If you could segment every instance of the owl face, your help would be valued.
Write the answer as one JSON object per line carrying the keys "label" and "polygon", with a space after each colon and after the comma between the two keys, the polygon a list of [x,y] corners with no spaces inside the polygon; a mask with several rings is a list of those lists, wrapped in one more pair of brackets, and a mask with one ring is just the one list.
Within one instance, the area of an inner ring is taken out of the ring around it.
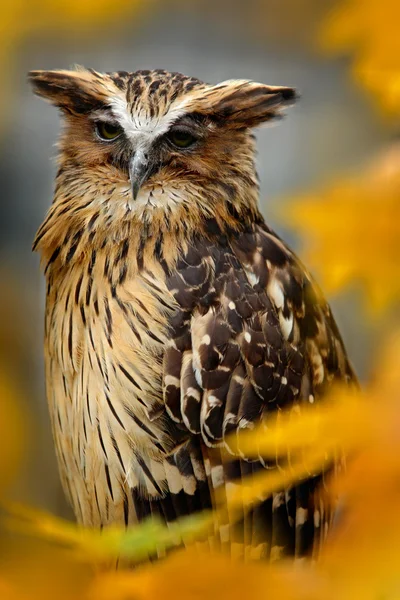
{"label": "owl face", "polygon": [[227,81],[217,85],[209,85],[191,77],[159,70],[102,74],[89,70],[71,71],[32,71],[30,76],[35,92],[55,104],[63,112],[65,125],[60,144],[60,171],[66,173],[77,189],[79,184],[86,190],[101,191],[102,196],[115,197],[116,187],[122,200],[133,213],[147,214],[155,209],[169,211],[181,203],[218,201],[218,189],[223,188],[240,197],[246,186],[256,186],[253,140],[250,132],[253,127],[280,115],[281,109],[295,99],[295,93],[292,88],[268,86],[248,81]]}

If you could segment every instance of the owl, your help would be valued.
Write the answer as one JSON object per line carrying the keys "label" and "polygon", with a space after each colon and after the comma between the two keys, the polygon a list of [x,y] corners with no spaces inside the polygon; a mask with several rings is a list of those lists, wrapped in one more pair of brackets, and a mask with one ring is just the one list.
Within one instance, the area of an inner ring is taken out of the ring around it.
{"label": "owl", "polygon": [[[350,385],[356,381],[330,308],[301,262],[265,222],[260,212],[253,128],[280,117],[284,108],[296,101],[295,89],[243,80],[230,80],[214,85],[166,70],[103,73],[79,68],[69,71],[33,71],[28,75],[36,93],[60,109],[63,117],[54,200],[36,236],[33,248],[40,252],[47,285],[45,324],[45,359],[48,402],[62,483],[80,524],[98,529],[114,523],[128,527],[154,515],[166,522],[213,507],[216,498],[256,472],[281,468],[278,460],[250,459],[239,447],[242,433],[278,416],[281,411],[318,403],[336,381]],[[283,556],[303,556],[314,552],[324,538],[331,516],[320,491],[325,473],[315,473],[307,480],[263,499],[234,524],[217,522],[211,544],[238,556],[273,559]],[[227,452],[234,454],[231,461],[224,459]]]}

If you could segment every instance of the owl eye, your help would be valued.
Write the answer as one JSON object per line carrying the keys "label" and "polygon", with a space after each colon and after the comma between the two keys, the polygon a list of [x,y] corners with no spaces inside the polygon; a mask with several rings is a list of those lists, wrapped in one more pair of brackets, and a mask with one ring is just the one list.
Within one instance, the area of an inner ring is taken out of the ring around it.
{"label": "owl eye", "polygon": [[181,129],[177,129],[169,132],[167,137],[170,142],[175,146],[179,148],[187,148],[193,145],[197,140],[197,139],[193,134],[188,131]]}
{"label": "owl eye", "polygon": [[115,125],[108,122],[98,121],[95,125],[95,130],[97,135],[101,140],[106,141],[110,141],[114,140],[121,135],[122,129],[119,125]]}

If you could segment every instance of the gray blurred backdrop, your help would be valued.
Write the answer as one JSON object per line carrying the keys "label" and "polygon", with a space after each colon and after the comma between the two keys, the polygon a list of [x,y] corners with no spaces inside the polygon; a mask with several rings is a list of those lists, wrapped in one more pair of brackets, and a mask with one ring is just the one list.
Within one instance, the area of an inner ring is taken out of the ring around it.
{"label": "gray blurred backdrop", "polygon": [[[12,51],[8,65],[9,95],[2,130],[0,151],[1,203],[0,238],[2,289],[0,296],[0,357],[6,373],[17,382],[31,426],[27,457],[13,496],[63,515],[69,515],[58,480],[45,398],[42,352],[44,297],[44,283],[37,256],[31,253],[31,242],[51,201],[55,164],[55,143],[59,128],[59,118],[56,110],[32,95],[26,81],[26,73],[31,69],[66,68],[78,64],[104,71],[162,68],[182,72],[213,83],[230,78],[249,78],[270,84],[296,86],[301,92],[301,100],[278,126],[268,127],[257,132],[262,211],[269,223],[296,249],[299,243],[295,231],[285,231],[274,218],[279,199],[294,192],[311,190],[324,181],[357,170],[387,142],[387,135],[364,95],[350,82],[348,61],[326,59],[316,51],[314,41],[319,21],[333,3],[328,1],[270,0],[180,2],[176,0],[137,5],[94,26],[89,17],[79,28],[65,26],[45,27],[23,37]],[[378,338],[373,322],[367,326],[360,316],[360,300],[356,292],[332,300],[333,308],[357,371],[363,376],[370,359],[370,351]]]}

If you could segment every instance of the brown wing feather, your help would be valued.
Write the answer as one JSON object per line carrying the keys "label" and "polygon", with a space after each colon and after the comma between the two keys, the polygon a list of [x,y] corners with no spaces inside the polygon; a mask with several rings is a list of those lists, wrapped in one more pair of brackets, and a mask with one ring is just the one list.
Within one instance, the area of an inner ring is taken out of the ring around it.
{"label": "brown wing feather", "polygon": [[[180,306],[171,322],[172,341],[164,356],[164,401],[169,416],[189,433],[198,436],[208,470],[208,483],[212,497],[215,488],[244,477],[261,468],[277,468],[276,464],[266,464],[264,460],[250,462],[242,453],[235,462],[238,468],[228,467],[206,448],[228,446],[230,437],[235,431],[240,453],[240,433],[260,422],[265,414],[296,404],[318,401],[333,381],[355,381],[354,376],[346,356],[342,341],[327,304],[300,262],[275,234],[260,223],[241,233],[234,233],[231,237],[195,238],[173,273],[167,273],[167,285]],[[239,540],[244,547],[258,545],[261,555],[273,558],[285,554],[304,555],[320,537],[317,531],[331,518],[327,511],[323,518],[320,507],[316,505],[316,487],[320,480],[320,475],[289,490],[284,490],[264,502],[247,515],[231,535],[231,545]],[[220,541],[226,542],[227,532],[220,523]]]}

